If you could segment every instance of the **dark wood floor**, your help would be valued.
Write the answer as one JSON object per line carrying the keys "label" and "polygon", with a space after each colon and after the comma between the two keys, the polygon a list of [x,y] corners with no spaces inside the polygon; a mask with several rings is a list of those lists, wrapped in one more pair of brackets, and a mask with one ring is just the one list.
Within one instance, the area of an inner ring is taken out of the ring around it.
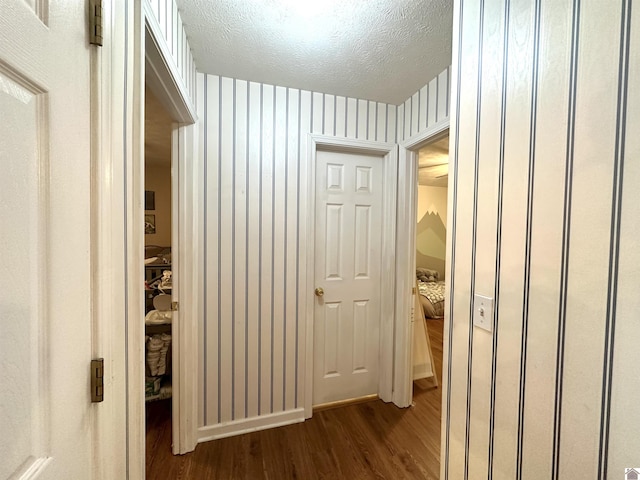
{"label": "dark wood floor", "polygon": [[[414,382],[414,407],[401,409],[379,400],[315,413],[312,419],[302,423],[199,444],[194,452],[181,456],[172,456],[170,449],[171,437],[170,402],[165,401],[148,404],[147,419],[146,467],[148,480],[189,479],[350,479],[435,479],[439,478],[441,388],[435,388],[430,380]],[[442,359],[442,320],[429,320],[428,324],[438,379],[441,379]]]}

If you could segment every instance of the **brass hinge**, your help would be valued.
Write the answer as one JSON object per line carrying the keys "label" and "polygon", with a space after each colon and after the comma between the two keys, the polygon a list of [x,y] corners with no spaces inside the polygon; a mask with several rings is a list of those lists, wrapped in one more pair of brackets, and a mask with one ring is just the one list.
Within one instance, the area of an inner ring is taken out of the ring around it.
{"label": "brass hinge", "polygon": [[103,45],[103,0],[90,0],[90,13],[89,17],[90,25],[90,44],[101,46]]}
{"label": "brass hinge", "polygon": [[174,301],[172,302],[171,303],[171,311],[178,311],[179,309],[179,302],[175,301]]}
{"label": "brass hinge", "polygon": [[96,403],[104,401],[104,359],[100,358],[91,361],[91,399],[92,403]]}
{"label": "brass hinge", "polygon": [[417,291],[416,293],[416,289],[414,286],[412,289],[412,295],[416,295]]}

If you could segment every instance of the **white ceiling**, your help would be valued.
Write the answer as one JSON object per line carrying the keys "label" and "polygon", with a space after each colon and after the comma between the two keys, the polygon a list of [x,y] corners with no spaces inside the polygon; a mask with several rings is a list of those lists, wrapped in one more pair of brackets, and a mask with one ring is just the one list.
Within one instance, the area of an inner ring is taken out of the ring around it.
{"label": "white ceiling", "polygon": [[333,94],[400,104],[451,63],[452,0],[177,0],[198,71],[230,77]]}
{"label": "white ceiling", "polygon": [[448,183],[449,139],[448,133],[445,137],[422,148],[418,153],[418,181],[419,185],[447,187]]}

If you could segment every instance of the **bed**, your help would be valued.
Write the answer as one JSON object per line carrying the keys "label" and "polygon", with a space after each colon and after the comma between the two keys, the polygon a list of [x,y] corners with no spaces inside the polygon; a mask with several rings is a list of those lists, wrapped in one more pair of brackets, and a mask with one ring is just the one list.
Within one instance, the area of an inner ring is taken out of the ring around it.
{"label": "bed", "polygon": [[426,318],[444,318],[445,285],[444,281],[439,280],[439,272],[423,268],[419,268],[416,270],[419,298]]}

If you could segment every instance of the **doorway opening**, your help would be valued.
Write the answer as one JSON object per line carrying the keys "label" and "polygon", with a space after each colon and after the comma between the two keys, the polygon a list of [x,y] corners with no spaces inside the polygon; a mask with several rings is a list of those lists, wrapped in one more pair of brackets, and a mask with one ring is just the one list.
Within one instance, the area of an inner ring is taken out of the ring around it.
{"label": "doorway opening", "polygon": [[443,380],[443,338],[447,331],[444,327],[444,308],[447,293],[445,276],[449,278],[446,254],[446,234],[448,199],[448,151],[449,121],[444,120],[399,145],[397,257],[396,329],[397,347],[403,354],[395,369],[394,394],[397,405],[404,407],[412,406],[425,442],[432,446],[426,453],[432,463],[439,464],[440,456],[441,393]]}
{"label": "doorway opening", "polygon": [[448,132],[429,140],[427,144],[419,148],[415,153],[417,168],[415,235],[415,286],[413,344],[413,391],[412,400],[414,404],[419,403],[434,405],[429,416],[434,418],[425,418],[425,434],[432,438],[434,445],[440,445],[441,397],[443,342],[444,314],[446,299],[446,237],[448,190],[449,136]]}
{"label": "doorway opening", "polygon": [[145,359],[145,406],[147,459],[152,458],[156,449],[167,450],[171,449],[172,424],[172,348],[173,328],[172,296],[173,288],[172,265],[172,204],[172,151],[171,144],[173,119],[147,85],[145,89],[144,194],[145,225],[144,230],[145,243],[144,276],[145,312],[144,329]]}

